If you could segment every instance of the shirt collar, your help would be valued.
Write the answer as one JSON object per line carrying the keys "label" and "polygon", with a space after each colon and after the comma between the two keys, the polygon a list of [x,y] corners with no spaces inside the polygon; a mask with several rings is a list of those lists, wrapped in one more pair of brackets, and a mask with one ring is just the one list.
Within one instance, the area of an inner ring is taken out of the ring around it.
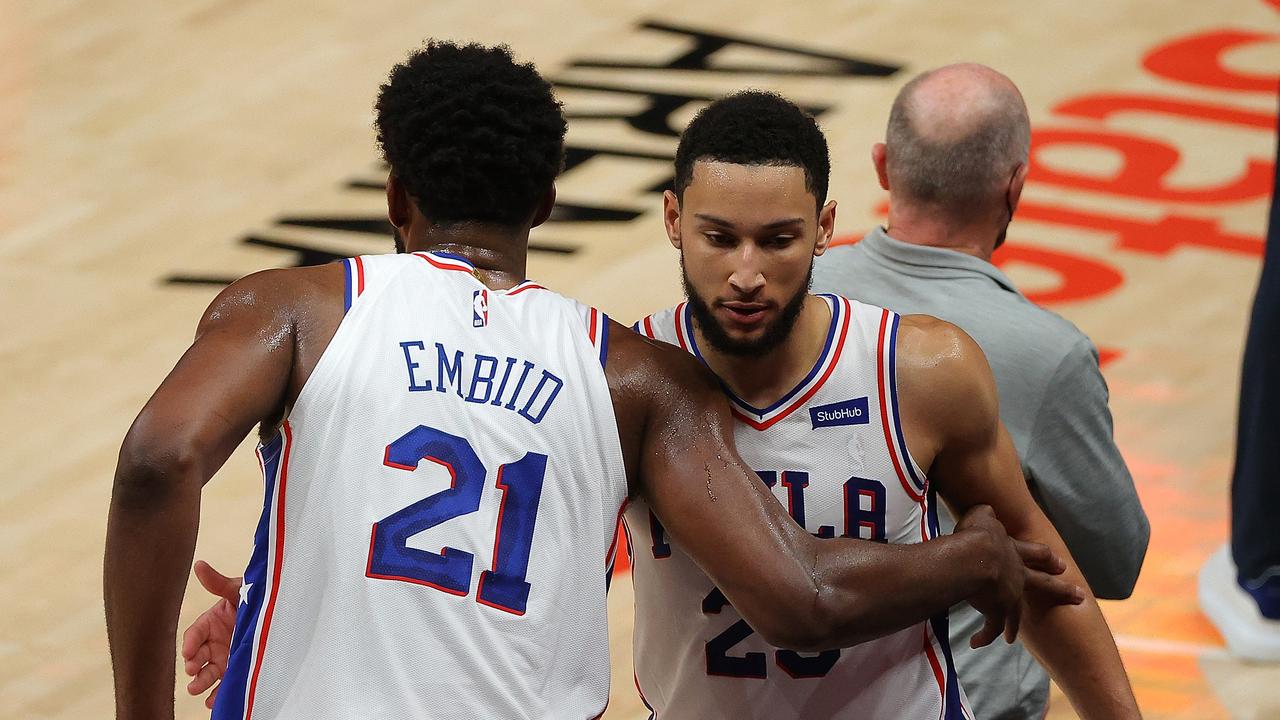
{"label": "shirt collar", "polygon": [[889,236],[883,227],[876,226],[857,244],[884,262],[901,266],[910,266],[902,269],[909,274],[925,277],[954,277],[968,275],[981,275],[987,277],[1006,290],[1017,293],[1017,289],[1008,277],[991,263],[974,256],[950,249],[906,243]]}

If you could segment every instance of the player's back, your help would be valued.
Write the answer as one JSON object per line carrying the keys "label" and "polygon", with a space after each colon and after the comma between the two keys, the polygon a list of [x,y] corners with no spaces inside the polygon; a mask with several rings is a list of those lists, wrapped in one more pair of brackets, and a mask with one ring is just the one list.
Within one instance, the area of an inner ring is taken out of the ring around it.
{"label": "player's back", "polygon": [[[758,718],[971,718],[954,672],[944,615],[851,648],[803,654],[771,647],[747,624],[697,565],[669,537],[643,500],[630,503],[625,515],[632,551],[636,602],[635,661],[637,687],[656,716],[670,720],[711,717]],[[917,543],[937,535],[936,502],[923,471],[909,455],[898,415],[895,362],[897,314],[830,294],[823,297],[832,314],[823,348],[807,377],[767,409],[754,407],[729,392],[738,450],[799,524],[819,537],[855,537],[889,543]],[[642,319],[637,328],[643,335],[677,345],[700,357],[688,302]]]}
{"label": "player's back", "polygon": [[603,371],[608,324],[603,314],[528,282],[504,291],[486,289],[463,259],[441,254],[369,256],[347,260],[346,314],[275,440],[258,448],[266,484],[265,505],[245,579],[227,671],[218,694],[214,718],[434,717],[585,718],[601,714],[607,701],[609,669],[605,591],[614,530],[627,487],[611,399]]}

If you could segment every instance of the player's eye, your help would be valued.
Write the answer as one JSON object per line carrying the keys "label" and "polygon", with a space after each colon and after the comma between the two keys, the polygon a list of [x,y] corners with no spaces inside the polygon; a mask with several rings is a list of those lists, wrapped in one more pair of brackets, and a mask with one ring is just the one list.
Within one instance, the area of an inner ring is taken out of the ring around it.
{"label": "player's eye", "polygon": [[712,245],[723,247],[731,246],[734,241],[730,236],[717,232],[705,232],[704,235]]}

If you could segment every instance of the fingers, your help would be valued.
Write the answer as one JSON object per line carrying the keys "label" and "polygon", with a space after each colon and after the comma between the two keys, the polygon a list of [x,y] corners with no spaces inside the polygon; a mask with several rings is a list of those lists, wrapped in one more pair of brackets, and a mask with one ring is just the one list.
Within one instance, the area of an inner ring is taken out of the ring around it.
{"label": "fingers", "polygon": [[[209,610],[199,616],[183,633],[181,652],[182,656],[187,662],[187,673],[192,676],[195,672],[191,665],[200,650],[204,647],[209,636],[209,625],[210,621]],[[194,666],[197,670],[199,665]]]}
{"label": "fingers", "polygon": [[992,612],[985,614],[985,622],[983,627],[971,637],[970,642],[971,648],[977,649],[988,645],[993,642],[995,638],[999,637],[1005,625],[1005,616],[1001,613]]}
{"label": "fingers", "polygon": [[1050,574],[1028,568],[1025,572],[1025,579],[1024,592],[1033,594],[1036,601],[1054,605],[1078,605],[1084,602],[1085,596],[1084,590],[1077,585]]}
{"label": "fingers", "polygon": [[1007,644],[1011,644],[1016,640],[1020,627],[1021,611],[1022,607],[1020,602],[1011,607],[1006,619],[1004,630],[1004,638]]}
{"label": "fingers", "polygon": [[1024,565],[1029,568],[1054,575],[1058,575],[1066,570],[1066,562],[1053,553],[1048,546],[1041,544],[1012,539],[1015,547]]}
{"label": "fingers", "polygon": [[203,587],[212,594],[221,596],[234,604],[238,601],[240,587],[242,583],[241,578],[231,578],[223,575],[206,562],[199,560],[195,563],[194,572]]}
{"label": "fingers", "polygon": [[975,505],[969,508],[957,524],[957,529],[965,529],[975,524],[980,524],[992,522],[997,522],[993,509],[988,505]]}
{"label": "fingers", "polygon": [[214,685],[222,677],[222,668],[216,666],[212,664],[206,664],[187,685],[187,692],[191,695],[195,696],[199,695]]}
{"label": "fingers", "polygon": [[210,645],[207,642],[198,647],[191,657],[184,657],[184,669],[187,675],[193,677],[210,661],[211,657]]}
{"label": "fingers", "polygon": [[205,704],[206,708],[212,710],[213,708],[218,691],[220,688],[220,684],[212,690],[205,699]]}

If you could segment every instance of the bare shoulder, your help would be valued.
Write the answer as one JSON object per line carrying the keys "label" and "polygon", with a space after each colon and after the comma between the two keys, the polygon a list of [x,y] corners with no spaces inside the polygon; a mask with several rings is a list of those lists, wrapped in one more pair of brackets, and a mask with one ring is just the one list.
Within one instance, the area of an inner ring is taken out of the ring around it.
{"label": "bare shoulder", "polygon": [[335,301],[340,310],[345,279],[341,266],[336,264],[300,268],[273,268],[252,273],[234,282],[221,291],[208,306],[198,325],[197,337],[208,331],[237,328],[248,330],[255,327],[265,332],[277,332],[286,328],[293,328],[298,318],[307,317],[310,310],[323,312],[327,300],[331,304]]}
{"label": "bare shoulder", "polygon": [[971,337],[956,325],[928,315],[910,315],[902,317],[897,342],[897,365],[898,383],[904,401],[923,410],[915,415],[932,417],[948,426],[944,431],[971,424],[984,426],[998,418],[998,399],[995,382],[983,351]]}
{"label": "bare shoulder", "polygon": [[609,352],[606,372],[612,392],[638,397],[675,397],[674,393],[718,392],[718,385],[713,375],[692,355],[673,345],[645,337],[618,323],[611,321]]}

